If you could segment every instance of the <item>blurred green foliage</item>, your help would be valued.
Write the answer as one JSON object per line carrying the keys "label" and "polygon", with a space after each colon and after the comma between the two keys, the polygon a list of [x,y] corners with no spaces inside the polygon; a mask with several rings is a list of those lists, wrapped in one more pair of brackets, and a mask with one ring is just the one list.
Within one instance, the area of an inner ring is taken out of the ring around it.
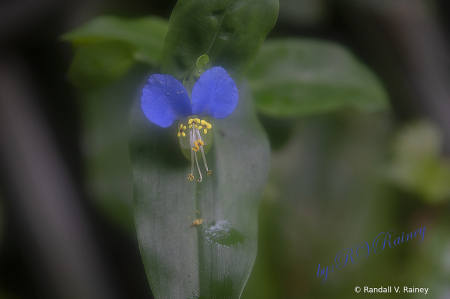
{"label": "blurred green foliage", "polygon": [[[173,129],[162,131],[146,121],[136,103],[131,114],[130,149],[135,171],[135,217],[142,254],[156,298],[170,297],[211,298],[239,297],[256,255],[256,215],[268,164],[267,141],[260,129],[251,101],[252,95],[272,146],[271,169],[259,215],[259,248],[255,266],[242,298],[358,298],[353,288],[358,285],[422,285],[430,288],[433,298],[444,293],[450,274],[447,209],[445,205],[450,196],[450,164],[442,156],[442,137],[433,124],[420,122],[397,131],[385,89],[373,72],[357,59],[349,49],[335,43],[301,38],[275,39],[262,43],[276,20],[277,1],[214,1],[207,5],[200,1],[181,0],[177,5],[169,22],[154,17],[135,20],[125,20],[113,17],[101,17],[62,37],[72,42],[75,52],[69,75],[74,84],[83,89],[84,151],[88,173],[89,189],[109,216],[129,231],[133,230],[131,195],[131,167],[126,148],[128,113],[149,74],[162,67],[162,71],[183,80],[197,70],[197,58],[204,53],[209,56],[208,66],[222,65],[239,80],[248,75],[248,84],[241,87],[242,113],[234,119],[217,122],[212,152],[206,157],[214,170],[213,179],[196,187],[185,179],[189,165],[180,152]],[[357,261],[330,274],[324,286],[316,275],[318,264],[331,266],[338,251],[364,241],[371,242],[378,233],[392,229],[407,232],[425,226],[429,228],[423,244],[409,243]],[[214,222],[224,218],[244,237],[244,246],[236,248],[214,244],[217,253],[201,242]],[[299,1],[314,11],[313,23],[326,16],[324,2]],[[196,217],[203,217],[206,225],[196,228],[188,226]]]}
{"label": "blurred green foliage", "polygon": [[[358,298],[362,296],[353,292],[356,285],[369,287],[416,285],[430,288],[429,295],[436,298],[444,294],[450,273],[448,258],[450,243],[445,234],[449,230],[448,208],[428,208],[414,197],[409,197],[395,189],[389,175],[390,168],[396,165],[391,155],[393,141],[410,137],[408,130],[397,133],[397,138],[393,140],[395,129],[390,112],[371,114],[351,109],[324,115],[304,118],[292,122],[293,129],[290,140],[272,154],[271,173],[259,215],[260,240],[257,261],[242,298]],[[369,258],[354,258],[354,263],[347,264],[344,268],[331,270],[336,254],[341,250],[366,241],[372,246],[373,239],[380,233],[393,229],[398,233],[412,231],[424,226],[428,229],[423,243],[419,244],[415,241],[410,241],[393,248],[387,248],[379,254],[370,253]],[[409,151],[429,146],[427,142],[429,135],[418,136],[416,131],[413,140],[422,146],[412,146]],[[326,283],[322,285],[316,273],[319,265],[330,268]],[[410,189],[412,193],[423,184]],[[425,211],[425,218],[420,211]]]}
{"label": "blurred green foliage", "polygon": [[364,65],[347,49],[334,43],[316,40],[290,38],[269,40],[263,46],[248,76],[254,93],[257,107],[263,113],[275,116],[301,116],[316,113],[323,113],[347,107],[354,107],[368,111],[388,109],[388,99],[383,87],[374,74]]}
{"label": "blurred green foliage", "polygon": [[127,73],[134,63],[133,55],[134,49],[130,44],[121,41],[107,40],[95,41],[84,46],[79,49],[74,56],[73,61],[69,70],[69,78],[73,84],[80,88],[88,89],[98,87],[116,81]]}
{"label": "blurred green foliage", "polygon": [[200,55],[207,54],[211,65],[224,67],[236,81],[240,81],[256,56],[263,41],[275,24],[278,14],[278,0],[249,0],[245,1],[229,0],[216,0],[212,2],[185,0],[179,0],[171,15],[169,31],[164,46],[162,65],[162,72],[173,76],[181,81],[189,76],[196,68],[195,62]]}
{"label": "blurred green foliage", "polygon": [[[242,83],[239,88],[239,103],[231,115],[224,119],[211,121],[214,142],[206,158],[209,167],[213,172],[209,178],[205,176],[198,183],[187,180],[191,164],[184,159],[177,141],[175,125],[165,130],[151,123],[143,114],[138,101],[131,115],[129,146],[133,166],[135,221],[141,253],[153,294],[157,298],[239,298],[251,272],[257,252],[257,218],[259,206],[268,176],[270,161],[270,150],[267,137],[258,121],[248,85]],[[239,0],[229,1],[181,0],[176,4],[169,21],[169,28],[164,45],[161,69],[163,73],[171,75],[182,82],[199,73],[206,63],[210,66],[222,66],[238,82],[257,53],[262,42],[275,23],[278,12],[278,0],[250,1]],[[203,223],[197,227],[191,225],[194,219],[202,219]]]}
{"label": "blurred green foliage", "polygon": [[403,128],[398,132],[393,145],[393,158],[390,170],[390,177],[394,183],[404,190],[416,194],[421,198],[431,203],[440,203],[450,198],[450,161],[442,157],[443,147],[443,137],[438,127],[429,122],[423,121],[418,121]]}
{"label": "blurred green foliage", "polygon": [[135,227],[133,218],[132,195],[132,171],[127,142],[129,113],[134,99],[139,96],[143,84],[148,73],[148,67],[142,66],[135,66],[124,77],[110,85],[85,92],[80,94],[82,118],[82,142],[81,146],[85,163],[85,174],[87,191],[104,212],[122,228],[134,235]]}
{"label": "blurred green foliage", "polygon": [[[149,122],[142,112],[139,104],[134,107],[131,117],[130,134],[130,153],[133,164],[135,222],[142,255],[153,293],[156,298],[187,298],[196,292],[203,298],[239,298],[251,271],[257,253],[257,217],[259,205],[268,175],[270,153],[267,138],[257,120],[247,87],[240,86],[240,102],[237,109],[227,118],[213,122],[214,143],[206,158],[209,168],[214,171],[209,178],[205,174],[201,183],[192,182],[187,179],[190,169],[190,162],[186,160],[181,152],[176,135],[176,129],[162,129]],[[190,227],[195,219],[202,219],[204,223],[197,227]],[[225,280],[228,284],[221,284]]]}
{"label": "blurred green foliage", "polygon": [[133,20],[127,20],[110,16],[103,16],[95,19],[83,26],[62,36],[62,40],[71,41],[75,51],[74,58],[69,69],[69,77],[73,84],[80,88],[89,89],[95,89],[119,79],[127,73],[135,62],[140,62],[152,66],[160,65],[164,40],[168,29],[168,21],[155,17],[149,17]]}
{"label": "blurred green foliage", "polygon": [[[354,264],[350,263],[342,269],[331,271],[335,256],[341,250],[364,241],[371,243],[377,234],[393,225],[391,216],[393,207],[392,194],[384,183],[383,164],[387,156],[386,150],[392,128],[388,113],[370,114],[352,109],[321,116],[309,117],[294,122],[292,137],[285,145],[273,153],[270,178],[260,213],[260,244],[258,257],[243,298],[350,298],[358,296],[353,289],[358,284],[364,285],[364,280],[375,284],[380,275],[371,269],[376,263],[380,269],[390,265],[396,258],[395,251],[386,251],[379,255],[370,255],[369,258],[356,259]],[[321,267],[330,266],[326,284],[321,285],[321,278],[316,277],[319,263]],[[387,271],[382,276],[392,284],[395,280],[395,271]],[[268,281],[261,290],[261,281]]]}

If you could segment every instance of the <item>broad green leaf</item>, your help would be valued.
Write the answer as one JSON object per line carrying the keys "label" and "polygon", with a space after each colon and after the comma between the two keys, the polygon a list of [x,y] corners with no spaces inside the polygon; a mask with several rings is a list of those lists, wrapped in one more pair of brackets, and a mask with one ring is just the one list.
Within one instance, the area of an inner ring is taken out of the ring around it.
{"label": "broad green leaf", "polygon": [[173,11],[169,23],[169,30],[165,41],[162,65],[162,72],[173,76],[179,80],[188,79],[190,74],[196,70],[196,59],[206,53],[212,66],[223,66],[235,80],[239,81],[254,59],[263,41],[274,25],[278,14],[278,0],[179,0]]}
{"label": "broad green leaf", "polygon": [[83,45],[98,40],[114,40],[126,42],[136,48],[136,59],[154,64],[161,60],[164,39],[167,33],[169,23],[165,20],[157,17],[148,17],[130,20],[120,18],[111,16],[102,16],[91,21],[85,25],[62,36],[63,40],[71,41],[76,46]]}
{"label": "broad green leaf", "polygon": [[[130,119],[129,145],[133,168],[135,221],[141,254],[150,284],[155,298],[239,298],[253,266],[257,250],[257,213],[268,175],[270,160],[270,152],[267,138],[258,122],[247,87],[239,86],[240,98],[238,106],[227,119],[213,121],[214,144],[206,157],[209,168],[214,171],[210,177],[204,176],[202,183],[192,182],[187,179],[190,169],[190,162],[184,158],[176,137],[177,130],[175,126],[164,129],[152,124],[144,115],[139,105],[135,106]],[[200,226],[190,226],[196,218],[204,220]]]}
{"label": "broad green leaf", "polygon": [[93,204],[101,210],[117,226],[134,236],[135,232],[132,191],[133,181],[131,162],[129,156],[127,135],[128,131],[128,119],[134,97],[142,92],[139,88],[145,80],[149,70],[144,65],[137,65],[121,79],[106,87],[87,92],[80,92],[80,102],[82,146],[84,177],[86,189]]}
{"label": "broad green leaf", "polygon": [[119,41],[101,40],[84,45],[76,52],[69,69],[69,80],[76,86],[83,89],[95,88],[112,82],[122,77],[127,73],[134,63],[133,56],[133,48],[127,43]]}
{"label": "broad green leaf", "polygon": [[351,106],[367,111],[383,110],[388,108],[388,100],[385,90],[375,75],[348,50],[342,46],[331,42],[303,39],[279,39],[265,42],[251,70],[248,75],[257,106],[260,111],[273,116],[295,116],[326,112]]}
{"label": "broad green leaf", "polygon": [[[259,239],[258,254],[254,268],[242,297],[247,299],[326,298],[367,298],[354,292],[355,287],[369,281],[381,286],[405,277],[403,267],[406,247],[383,251],[380,255],[370,253],[369,257],[359,258],[354,254],[353,263],[349,261],[344,269],[336,269],[335,257],[340,250],[351,247],[363,241],[371,242],[381,232],[391,227],[401,234],[402,224],[391,216],[400,214],[404,217],[405,204],[401,204],[386,184],[383,173],[392,130],[391,114],[385,113],[369,113],[347,110],[318,116],[297,119],[293,123],[294,130],[288,142],[271,156],[272,164],[266,193],[261,206],[259,217]],[[323,277],[317,277],[319,263],[321,268],[329,266],[326,284],[321,284]],[[421,249],[412,246],[408,248],[423,253]]]}

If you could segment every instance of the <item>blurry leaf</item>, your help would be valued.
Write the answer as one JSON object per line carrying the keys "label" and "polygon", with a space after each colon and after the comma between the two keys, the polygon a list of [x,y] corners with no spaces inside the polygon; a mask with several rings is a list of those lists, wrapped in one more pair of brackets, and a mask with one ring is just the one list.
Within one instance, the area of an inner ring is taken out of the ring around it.
{"label": "blurry leaf", "polygon": [[390,179],[404,190],[416,193],[425,199],[431,202],[437,202],[446,199],[450,199],[450,161],[446,160],[442,157],[443,145],[443,138],[441,133],[437,127],[430,123],[422,121],[406,127],[400,131],[394,143],[394,156],[390,170]]}
{"label": "blurry leaf", "polygon": [[[395,282],[402,270],[396,263],[400,260],[396,254],[398,248],[365,258],[352,257],[354,262],[341,269],[332,271],[336,255],[339,251],[364,241],[370,242],[383,230],[392,226],[395,201],[382,176],[391,131],[390,116],[385,113],[372,114],[346,110],[319,116],[297,119],[290,141],[272,155],[271,169],[266,191],[259,214],[259,243],[257,260],[242,297],[248,299],[323,298],[362,298],[354,290],[355,286],[364,284],[383,285]],[[319,263],[323,267],[329,266],[327,281],[322,285],[317,273]]]}
{"label": "blurry leaf", "polygon": [[173,76],[179,80],[188,79],[191,72],[196,70],[196,59],[206,53],[212,66],[221,66],[226,69],[235,80],[239,81],[256,56],[263,41],[274,25],[278,14],[278,0],[180,0],[175,7],[170,18],[169,31],[165,40],[162,67],[162,72]]}
{"label": "blurry leaf", "polygon": [[379,110],[388,108],[387,96],[382,86],[374,74],[346,49],[339,45],[329,42],[301,39],[279,39],[265,42],[248,76],[258,109],[267,114],[277,116],[289,116],[306,115],[314,113],[322,113],[350,106],[356,107],[367,111]]}
{"label": "blurry leaf", "polygon": [[83,158],[85,171],[84,176],[86,181],[85,185],[90,197],[99,208],[117,225],[134,237],[135,231],[133,213],[133,202],[132,195],[133,181],[131,163],[129,155],[127,137],[129,112],[134,98],[141,93],[141,86],[145,82],[148,71],[144,65],[136,65],[127,75],[113,84],[93,91],[81,93],[82,139]]}
{"label": "blurry leaf", "polygon": [[85,25],[62,36],[63,40],[71,41],[76,46],[84,45],[99,40],[113,40],[125,42],[131,45],[136,50],[135,59],[155,64],[161,60],[164,41],[168,28],[168,21],[157,17],[147,17],[138,19],[128,20],[110,16],[103,16],[95,19]]}
{"label": "blurry leaf", "polygon": [[450,298],[450,290],[448,282],[450,281],[450,241],[449,237],[450,227],[450,221],[447,208],[440,208],[436,209],[422,209],[421,213],[425,214],[427,234],[424,241],[422,250],[413,252],[410,260],[415,262],[408,263],[405,272],[411,273],[412,279],[417,285],[425,285],[430,286],[427,295],[431,298]]}
{"label": "blurry leaf", "polygon": [[[269,171],[270,153],[267,138],[257,120],[247,86],[239,86],[240,99],[236,109],[227,119],[213,121],[214,144],[206,157],[209,167],[214,171],[210,177],[204,176],[202,183],[188,181],[187,176],[190,172],[190,163],[184,157],[179,147],[174,126],[164,129],[152,124],[144,115],[139,105],[135,106],[130,118],[129,145],[133,168],[135,221],[141,254],[150,284],[155,298],[239,298],[253,266],[257,250],[257,216],[259,206]],[[190,226],[196,218],[203,219],[203,224],[196,226]]]}
{"label": "blurry leaf", "polygon": [[83,46],[76,52],[69,69],[69,78],[75,86],[85,89],[98,87],[115,81],[125,75],[132,66],[134,62],[133,57],[133,48],[127,43],[119,41],[96,41]]}

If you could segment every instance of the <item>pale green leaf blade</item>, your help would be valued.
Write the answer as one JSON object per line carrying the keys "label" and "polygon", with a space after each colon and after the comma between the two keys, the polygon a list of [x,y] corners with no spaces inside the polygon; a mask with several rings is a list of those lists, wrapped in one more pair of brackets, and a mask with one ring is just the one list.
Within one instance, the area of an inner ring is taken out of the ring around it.
{"label": "pale green leaf blade", "polygon": [[179,80],[188,79],[191,72],[196,69],[196,61],[198,57],[204,54],[208,55],[212,66],[221,66],[226,69],[235,80],[239,81],[252,63],[257,54],[262,43],[274,25],[278,15],[278,0],[179,0],[173,11],[169,23],[169,30],[165,41],[162,65],[162,72],[173,76]]}
{"label": "pale green leaf blade", "polygon": [[[227,119],[213,121],[214,144],[206,158],[209,168],[214,171],[210,177],[204,176],[202,183],[188,181],[187,176],[190,172],[190,163],[184,157],[179,147],[174,126],[163,129],[151,123],[145,118],[138,104],[132,112],[129,136],[130,153],[133,165],[135,221],[140,248],[149,281],[155,298],[239,298],[253,266],[257,250],[257,215],[268,174],[270,161],[270,151],[267,138],[258,122],[247,87],[240,86],[240,100],[237,108]],[[190,226],[196,218],[203,219],[203,224],[196,226]]]}
{"label": "pale green leaf blade", "polygon": [[164,39],[167,33],[168,27],[168,22],[162,18],[156,17],[147,17],[129,20],[112,16],[101,16],[89,22],[81,27],[63,35],[61,39],[70,41],[76,46],[83,45],[98,40],[115,40],[129,43],[136,48],[137,59],[143,60],[155,64],[161,60]]}
{"label": "pale green leaf blade", "polygon": [[387,95],[382,85],[373,72],[358,60],[349,50],[342,46],[331,42],[306,39],[280,39],[268,41],[264,44],[249,74],[249,79],[255,98],[257,109],[267,114],[275,116],[295,116],[322,113],[346,107],[354,107],[366,111],[372,111],[385,110],[389,107]]}
{"label": "pale green leaf blade", "polygon": [[125,75],[134,64],[133,54],[134,50],[130,44],[120,41],[104,40],[100,40],[82,46],[75,54],[72,62],[69,68],[69,79],[74,85],[82,89],[90,89],[97,88],[103,85],[113,82]]}

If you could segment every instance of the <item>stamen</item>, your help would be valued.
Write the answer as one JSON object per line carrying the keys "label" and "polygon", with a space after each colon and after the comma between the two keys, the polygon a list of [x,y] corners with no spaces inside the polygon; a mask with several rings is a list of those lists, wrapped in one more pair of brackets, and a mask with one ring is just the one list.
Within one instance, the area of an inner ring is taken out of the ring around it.
{"label": "stamen", "polygon": [[[194,168],[194,151],[191,151],[191,171],[189,175],[188,174],[188,178],[191,182],[192,181],[194,180],[194,174],[193,176]],[[190,133],[190,142],[191,148],[193,145],[193,134],[192,130],[188,133]]]}
{"label": "stamen", "polygon": [[203,145],[200,149],[202,154],[203,159],[205,167],[205,168],[207,171],[207,175],[208,177],[212,174],[212,170],[209,170],[207,164],[204,151],[203,149]]}
{"label": "stamen", "polygon": [[199,166],[197,156],[195,151],[194,153],[195,159],[198,171],[200,176],[200,180],[197,180],[197,182],[202,182],[202,176]]}
{"label": "stamen", "polygon": [[191,151],[191,173],[188,175],[188,179],[191,181],[195,180],[194,179],[194,174],[193,176],[194,168],[194,153],[195,152]]}
{"label": "stamen", "polygon": [[186,135],[184,131],[185,129],[186,131],[186,126],[185,126],[182,124],[180,124],[179,130],[177,134],[178,137],[182,137],[181,136],[185,137]]}
{"label": "stamen", "polygon": [[[203,148],[205,144],[202,138],[199,130],[203,130],[204,134],[207,134],[207,130],[212,128],[211,124],[204,120],[200,120],[199,118],[192,118],[188,120],[189,132],[189,138],[191,150],[191,172],[188,176],[189,181],[194,181],[194,159],[200,177],[197,181],[202,183],[202,174],[199,166],[197,154],[199,150],[201,151],[207,175],[209,176],[212,174],[212,170],[209,169],[207,165],[205,152]],[[179,135],[185,136],[184,130],[186,129],[186,126],[180,125]]]}

